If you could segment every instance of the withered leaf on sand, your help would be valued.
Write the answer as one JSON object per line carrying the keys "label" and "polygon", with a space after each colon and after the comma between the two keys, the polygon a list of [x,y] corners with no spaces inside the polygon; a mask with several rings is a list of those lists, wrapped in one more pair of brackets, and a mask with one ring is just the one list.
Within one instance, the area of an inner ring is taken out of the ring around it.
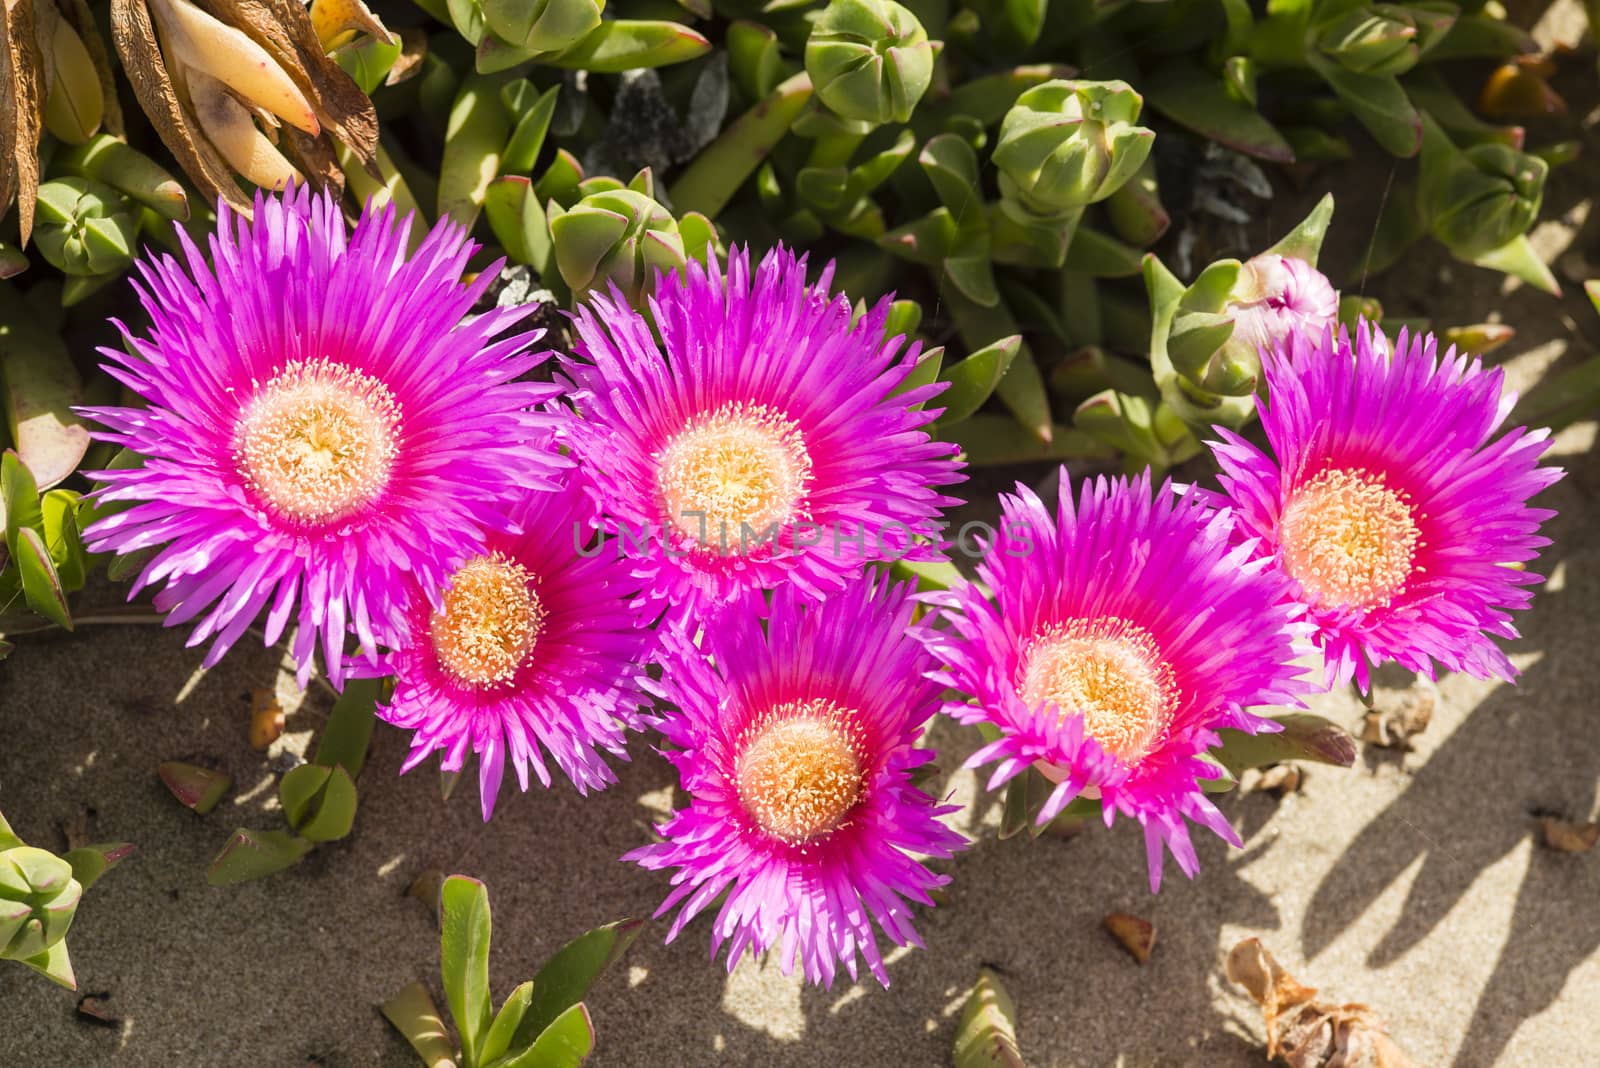
{"label": "withered leaf on sand", "polygon": [[1542,817],[1540,821],[1543,843],[1550,848],[1566,853],[1586,853],[1600,841],[1600,822],[1579,823],[1552,817]]}
{"label": "withered leaf on sand", "polygon": [[1354,1003],[1338,1005],[1315,998],[1317,991],[1301,984],[1290,976],[1255,937],[1238,942],[1229,954],[1225,969],[1230,980],[1242,986],[1263,1011],[1269,1058],[1277,1058],[1290,1068],[1413,1068],[1413,1064],[1387,1034],[1379,1017],[1367,1006]]}
{"label": "withered leaf on sand", "polygon": [[1155,926],[1148,921],[1128,913],[1118,912],[1104,916],[1102,923],[1107,930],[1140,965],[1144,964],[1152,953],[1156,938]]}

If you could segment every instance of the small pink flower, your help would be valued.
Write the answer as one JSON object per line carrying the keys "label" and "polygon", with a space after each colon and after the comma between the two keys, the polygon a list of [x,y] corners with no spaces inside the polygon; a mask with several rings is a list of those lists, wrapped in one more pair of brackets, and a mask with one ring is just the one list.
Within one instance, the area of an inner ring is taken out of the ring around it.
{"label": "small pink flower", "polygon": [[1242,267],[1228,307],[1235,324],[1232,339],[1246,345],[1253,354],[1274,346],[1296,329],[1318,337],[1337,321],[1339,297],[1332,284],[1316,267],[1301,259],[1263,253],[1246,262]]}

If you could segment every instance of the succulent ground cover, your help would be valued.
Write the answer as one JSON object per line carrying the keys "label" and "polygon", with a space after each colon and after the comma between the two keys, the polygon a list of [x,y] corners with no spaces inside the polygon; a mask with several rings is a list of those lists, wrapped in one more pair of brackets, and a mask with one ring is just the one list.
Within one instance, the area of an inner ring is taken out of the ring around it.
{"label": "succulent ground cover", "polygon": [[[1549,377],[1514,412],[1499,371],[1479,361],[1513,326],[1386,316],[1364,281],[1435,244],[1460,264],[1556,293],[1556,275],[1531,238],[1551,167],[1585,167],[1575,142],[1529,143],[1566,104],[1549,79],[1593,54],[1544,55],[1497,7],[1169,4],[933,9],[882,2],[740,8],[495,5],[52,5],[8,8],[4,124],[5,262],[5,651],[21,658],[38,637],[117,621],[181,624],[212,665],[255,645],[281,646],[298,686],[338,692],[315,746],[273,778],[278,814],[225,840],[206,874],[217,886],[274,878],[358,833],[357,786],[374,732],[409,732],[408,770],[438,752],[446,796],[474,768],[483,820],[531,788],[603,790],[651,738],[678,769],[679,807],[625,846],[629,861],[674,872],[661,912],[735,966],[748,952],[824,986],[864,969],[888,986],[896,953],[951,887],[951,856],[971,846],[929,778],[943,748],[926,724],[966,723],[974,744],[954,746],[1003,797],[999,837],[1129,819],[1143,827],[1153,888],[1166,851],[1195,876],[1194,826],[1240,841],[1217,801],[1255,769],[1294,760],[1351,764],[1355,742],[1300,704],[1386,664],[1510,681],[1517,670],[1501,650],[1542,571],[1546,433],[1593,408],[1588,364]],[[595,1041],[580,982],[530,1016],[540,981],[492,1015],[486,999],[487,902],[464,881],[421,883],[439,906],[454,1047],[429,996],[396,995],[384,1012],[428,1063],[575,1064]],[[7,854],[5,953],[70,986],[65,934],[80,893],[127,849],[79,844],[59,857],[16,840]],[[1323,167],[1394,156],[1348,277],[1318,269],[1349,197],[1323,196],[1268,236],[1248,224],[1284,181],[1316,192]],[[174,751],[159,772],[176,800],[208,813],[233,785],[214,761]],[[957,1038],[957,1063],[988,1063],[1010,1024],[975,1011]],[[276,694],[252,712],[263,749],[283,727]],[[105,582],[133,583],[128,608],[96,600]],[[956,505],[978,506],[988,523],[945,524]],[[1560,265],[1569,284],[1585,282],[1581,248]],[[1005,1003],[991,974],[973,1002]]]}

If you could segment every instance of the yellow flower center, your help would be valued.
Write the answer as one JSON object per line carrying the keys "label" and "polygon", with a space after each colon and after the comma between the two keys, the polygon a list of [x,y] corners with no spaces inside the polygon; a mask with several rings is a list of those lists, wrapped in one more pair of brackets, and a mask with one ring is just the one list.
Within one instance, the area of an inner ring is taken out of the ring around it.
{"label": "yellow flower center", "polygon": [[810,841],[842,826],[859,800],[863,789],[863,760],[849,722],[854,713],[822,698],[776,706],[750,728],[736,767],[737,794],[745,809],[765,832],[795,845]]}
{"label": "yellow flower center", "polygon": [[484,687],[511,681],[532,650],[543,625],[545,611],[533,588],[534,577],[523,567],[498,553],[471,559],[453,574],[441,609],[433,615],[430,628],[434,650],[443,667],[459,681]]}
{"label": "yellow flower center", "polygon": [[244,409],[235,437],[235,459],[248,483],[280,517],[308,524],[326,524],[348,517],[374,501],[386,486],[396,454],[400,410],[391,392],[374,377],[326,358],[292,362],[264,385]]}
{"label": "yellow flower center", "polygon": [[1322,472],[1296,491],[1282,515],[1279,530],[1284,568],[1316,602],[1347,608],[1369,608],[1384,605],[1403,588],[1413,572],[1420,531],[1406,494],[1387,488],[1382,477],[1362,470],[1333,469]]}
{"label": "yellow flower center", "polygon": [[1136,761],[1148,753],[1171,722],[1179,696],[1173,672],[1163,659],[1152,635],[1145,629],[1118,617],[1070,620],[1045,627],[1029,643],[1022,661],[1021,698],[1030,708],[1050,704],[1063,718],[1076,712],[1084,716],[1086,732],[1108,752],[1125,761]]}
{"label": "yellow flower center", "polygon": [[756,540],[773,524],[781,526],[804,515],[802,503],[813,473],[801,431],[791,420],[769,407],[732,402],[693,419],[657,454],[659,494],[666,521],[681,532],[699,540],[702,547],[722,546],[740,547],[743,528],[748,525],[747,539]]}

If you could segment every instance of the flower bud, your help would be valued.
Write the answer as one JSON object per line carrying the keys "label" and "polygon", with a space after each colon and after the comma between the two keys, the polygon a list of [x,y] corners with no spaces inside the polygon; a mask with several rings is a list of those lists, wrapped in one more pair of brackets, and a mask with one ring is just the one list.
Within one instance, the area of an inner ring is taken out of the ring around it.
{"label": "flower bud", "polygon": [[557,267],[576,298],[614,282],[636,306],[652,282],[655,271],[684,267],[687,257],[683,239],[673,215],[646,194],[630,189],[615,189],[587,195],[570,210],[551,219],[550,226]]}
{"label": "flower bud", "polygon": [[1495,142],[1477,145],[1424,164],[1418,199],[1433,236],[1458,256],[1469,260],[1498,248],[1523,235],[1538,215],[1549,166],[1543,159]]}
{"label": "flower bud", "polygon": [[509,44],[522,48],[540,51],[554,51],[568,48],[586,36],[600,24],[605,0],[483,0],[482,9],[485,24],[495,35]]}
{"label": "flower bud", "polygon": [[1376,4],[1357,8],[1330,22],[1316,34],[1315,45],[1318,50],[1350,71],[1376,76],[1396,76],[1413,68],[1419,56],[1416,22],[1405,8],[1387,4]]}
{"label": "flower bud", "polygon": [[129,202],[114,190],[98,182],[80,178],[57,178],[41,185],[37,197],[37,223],[32,239],[47,261],[68,275],[91,276],[120,272],[131,265],[136,249],[138,222]]}
{"label": "flower bud", "polygon": [[17,846],[0,853],[0,958],[23,959],[34,957],[64,939],[73,920],[82,891],[67,862],[42,849],[28,846]]}
{"label": "flower bud", "polygon": [[1208,267],[1183,294],[1168,337],[1168,355],[1175,370],[1194,385],[1211,394],[1244,397],[1254,392],[1261,375],[1261,354],[1297,330],[1319,335],[1338,320],[1338,294],[1325,276],[1305,260],[1268,251],[1242,264],[1223,260]]}
{"label": "flower bud", "polygon": [[1137,123],[1143,100],[1127,83],[1053,80],[1024,91],[1004,118],[992,158],[998,169],[1003,209],[1023,223],[1061,219],[1111,195],[1134,175],[1148,157],[1154,134]]}
{"label": "flower bud", "polygon": [[816,20],[805,48],[805,67],[823,104],[843,118],[874,124],[907,121],[931,82],[934,55],[925,30],[913,13],[893,0],[833,0]]}
{"label": "flower bud", "polygon": [[1339,296],[1329,280],[1313,265],[1300,259],[1265,252],[1244,263],[1224,311],[1235,324],[1227,347],[1241,348],[1252,356],[1275,345],[1296,329],[1318,337],[1338,320]]}

